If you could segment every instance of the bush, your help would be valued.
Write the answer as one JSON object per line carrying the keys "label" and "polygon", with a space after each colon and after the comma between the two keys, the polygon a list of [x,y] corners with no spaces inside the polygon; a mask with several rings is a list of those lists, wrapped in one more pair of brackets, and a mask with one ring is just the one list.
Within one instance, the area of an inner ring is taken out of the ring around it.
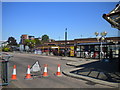
{"label": "bush", "polygon": [[10,48],[6,47],[2,49],[4,50],[3,51],[7,52],[10,51]]}

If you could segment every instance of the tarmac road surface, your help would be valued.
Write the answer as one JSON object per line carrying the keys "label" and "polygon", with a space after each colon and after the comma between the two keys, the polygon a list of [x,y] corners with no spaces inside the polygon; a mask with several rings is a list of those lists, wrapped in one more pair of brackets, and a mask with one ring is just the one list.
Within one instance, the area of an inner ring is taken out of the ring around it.
{"label": "tarmac road surface", "polygon": [[[9,54],[14,56],[8,61],[10,61],[9,68],[9,77],[11,78],[12,73],[13,69],[13,65],[16,65],[17,69],[17,80],[15,81],[10,81],[10,83],[8,87],[11,88],[114,88],[109,86],[103,85],[90,83],[87,81],[83,80],[70,77],[66,76],[62,74],[61,78],[54,75],[57,71],[57,64],[61,64],[61,71],[67,68],[72,68],[71,66],[67,66],[66,63],[69,61],[65,60],[61,60],[60,57],[54,57],[44,56],[32,54],[27,54],[23,53],[25,54],[19,53],[11,53]],[[41,78],[40,73],[38,73],[39,75],[35,77],[31,80],[26,80],[24,79],[26,75],[27,71],[27,65],[33,66],[32,65],[37,61],[39,61],[40,67],[41,65],[42,69],[41,75],[43,72],[44,68],[44,64],[48,64],[48,72],[49,76],[47,77],[42,77]]]}

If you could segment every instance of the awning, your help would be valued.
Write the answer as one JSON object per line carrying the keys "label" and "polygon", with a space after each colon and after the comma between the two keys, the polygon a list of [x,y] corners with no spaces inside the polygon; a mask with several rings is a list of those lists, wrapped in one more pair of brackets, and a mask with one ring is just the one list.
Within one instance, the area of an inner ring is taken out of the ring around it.
{"label": "awning", "polygon": [[[101,43],[101,42],[95,42],[93,43],[80,43],[76,45],[100,45]],[[109,44],[111,43],[103,42],[102,43],[103,44]]]}

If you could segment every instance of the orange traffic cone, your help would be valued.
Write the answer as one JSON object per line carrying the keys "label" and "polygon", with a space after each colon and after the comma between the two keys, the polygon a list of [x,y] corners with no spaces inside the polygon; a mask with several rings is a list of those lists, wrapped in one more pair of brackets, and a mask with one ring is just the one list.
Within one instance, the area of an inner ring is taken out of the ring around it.
{"label": "orange traffic cone", "polygon": [[30,72],[30,65],[28,65],[27,73],[25,77],[25,79],[28,79],[26,80],[30,79],[31,81],[32,78]]}
{"label": "orange traffic cone", "polygon": [[58,64],[58,68],[56,74],[56,76],[61,76],[60,68],[60,64]]}
{"label": "orange traffic cone", "polygon": [[49,65],[45,64],[44,65],[44,71],[42,76],[45,77],[49,76],[48,75],[47,70],[47,66]]}
{"label": "orange traffic cone", "polygon": [[12,80],[16,80],[17,79],[16,72],[16,65],[14,65],[13,69],[13,73],[11,78]]}

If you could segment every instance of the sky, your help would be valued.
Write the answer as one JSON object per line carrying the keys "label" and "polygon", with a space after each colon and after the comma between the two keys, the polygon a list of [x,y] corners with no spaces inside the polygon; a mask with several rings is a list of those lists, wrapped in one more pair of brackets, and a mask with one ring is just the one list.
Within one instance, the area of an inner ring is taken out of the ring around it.
{"label": "sky", "polygon": [[67,27],[68,36],[68,40],[73,40],[79,38],[93,38],[95,37],[94,33],[97,32],[101,33],[102,32],[106,31],[108,33],[106,37],[114,37],[118,36],[118,30],[114,28],[111,28],[111,26],[107,21],[102,18],[102,16],[104,13],[108,13],[115,7],[118,2],[3,2],[2,5],[2,40],[7,40],[10,36],[14,37],[17,41],[18,42],[20,41],[20,37],[22,34],[26,34],[34,36],[37,38],[37,37],[41,37],[42,35],[47,34],[51,39],[60,40],[64,40],[64,36],[65,30]]}

